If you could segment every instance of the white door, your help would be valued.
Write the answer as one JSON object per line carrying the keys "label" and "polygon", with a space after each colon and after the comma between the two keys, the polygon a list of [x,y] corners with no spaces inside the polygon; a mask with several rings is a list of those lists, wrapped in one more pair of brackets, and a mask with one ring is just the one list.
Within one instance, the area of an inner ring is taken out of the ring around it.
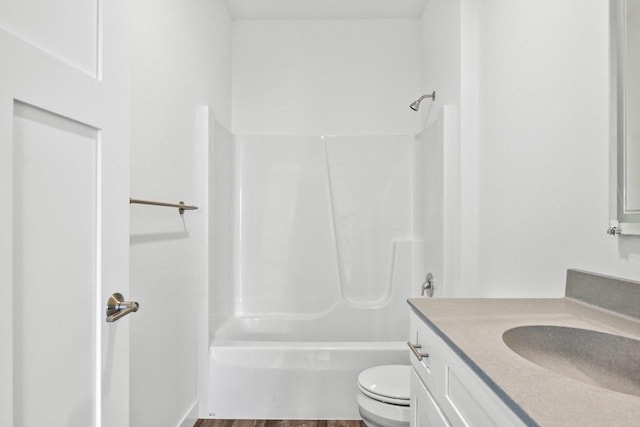
{"label": "white door", "polygon": [[134,314],[107,325],[104,306],[110,293],[119,292],[128,297],[128,195],[129,184],[127,54],[124,7],[122,0],[0,0],[0,226],[0,426],[118,427],[128,426],[129,322],[135,321]]}

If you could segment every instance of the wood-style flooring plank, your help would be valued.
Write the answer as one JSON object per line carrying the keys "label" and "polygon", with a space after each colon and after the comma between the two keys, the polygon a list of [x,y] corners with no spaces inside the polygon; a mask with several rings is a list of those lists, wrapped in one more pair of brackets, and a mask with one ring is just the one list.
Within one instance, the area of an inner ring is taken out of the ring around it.
{"label": "wood-style flooring plank", "polygon": [[362,421],[358,420],[218,420],[209,420],[199,419],[194,425],[194,427],[366,427]]}

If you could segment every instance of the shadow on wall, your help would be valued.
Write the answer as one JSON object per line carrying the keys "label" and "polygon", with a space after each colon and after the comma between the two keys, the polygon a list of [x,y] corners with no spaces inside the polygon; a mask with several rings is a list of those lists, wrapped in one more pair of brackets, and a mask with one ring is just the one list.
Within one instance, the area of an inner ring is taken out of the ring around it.
{"label": "shadow on wall", "polygon": [[149,208],[139,207],[131,212],[132,223],[136,223],[136,230],[143,230],[144,232],[130,235],[130,245],[133,245],[187,239],[190,235],[188,228],[188,220],[184,215],[194,215],[190,213],[177,214],[176,209],[163,207],[152,207],[153,212],[149,212]]}
{"label": "shadow on wall", "polygon": [[148,243],[152,243],[175,240],[186,239],[190,236],[189,232],[185,230],[181,232],[156,233],[136,234],[130,236],[130,244],[133,245]]}

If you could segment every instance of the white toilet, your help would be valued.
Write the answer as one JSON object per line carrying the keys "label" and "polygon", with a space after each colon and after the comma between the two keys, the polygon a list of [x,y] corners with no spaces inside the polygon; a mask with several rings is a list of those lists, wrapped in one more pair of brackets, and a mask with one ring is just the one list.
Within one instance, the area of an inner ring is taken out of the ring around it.
{"label": "white toilet", "polygon": [[386,365],[370,368],[361,372],[358,378],[358,384],[359,392],[357,398],[360,414],[367,427],[408,427],[410,414],[409,404],[410,400],[410,366],[402,365]]}

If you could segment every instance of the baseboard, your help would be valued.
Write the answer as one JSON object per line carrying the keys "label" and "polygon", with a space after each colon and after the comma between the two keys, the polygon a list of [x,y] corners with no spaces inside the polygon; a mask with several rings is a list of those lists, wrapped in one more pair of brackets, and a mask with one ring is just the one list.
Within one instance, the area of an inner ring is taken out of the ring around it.
{"label": "baseboard", "polygon": [[196,400],[193,404],[191,408],[187,412],[183,418],[183,421],[177,426],[180,427],[193,427],[196,422],[198,418],[198,401]]}

